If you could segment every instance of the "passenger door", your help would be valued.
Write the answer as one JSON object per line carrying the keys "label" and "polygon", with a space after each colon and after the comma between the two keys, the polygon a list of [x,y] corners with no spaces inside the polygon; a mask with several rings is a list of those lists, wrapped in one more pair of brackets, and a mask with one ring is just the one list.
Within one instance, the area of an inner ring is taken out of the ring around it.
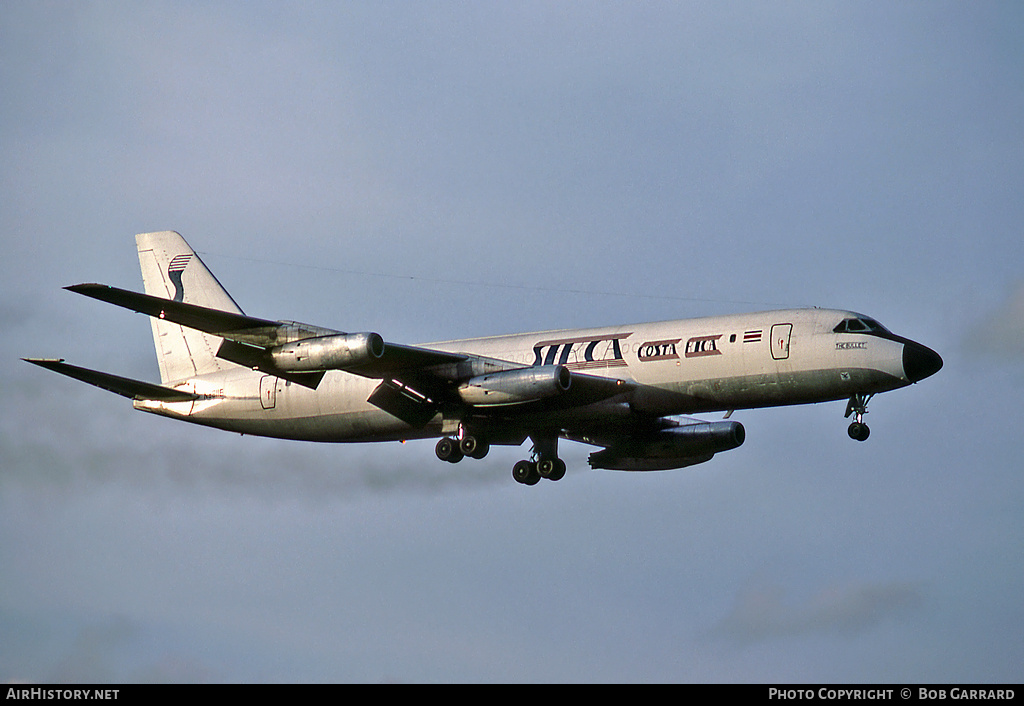
{"label": "passenger door", "polygon": [[772,357],[776,360],[785,360],[789,358],[790,341],[793,325],[790,323],[774,324],[771,329],[771,338],[770,342]]}
{"label": "passenger door", "polygon": [[260,381],[260,396],[262,407],[266,410],[273,409],[276,405],[276,396],[278,377],[264,374]]}

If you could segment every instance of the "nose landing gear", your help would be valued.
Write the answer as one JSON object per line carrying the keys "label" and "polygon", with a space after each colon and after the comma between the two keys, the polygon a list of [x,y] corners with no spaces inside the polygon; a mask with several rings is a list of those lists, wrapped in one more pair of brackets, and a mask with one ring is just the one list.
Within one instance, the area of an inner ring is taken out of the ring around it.
{"label": "nose landing gear", "polygon": [[859,393],[852,396],[848,403],[845,415],[848,419],[853,413],[856,419],[848,426],[848,433],[851,438],[858,441],[864,441],[868,439],[870,432],[868,425],[863,422],[863,417],[867,412],[867,404],[873,394],[864,395]]}

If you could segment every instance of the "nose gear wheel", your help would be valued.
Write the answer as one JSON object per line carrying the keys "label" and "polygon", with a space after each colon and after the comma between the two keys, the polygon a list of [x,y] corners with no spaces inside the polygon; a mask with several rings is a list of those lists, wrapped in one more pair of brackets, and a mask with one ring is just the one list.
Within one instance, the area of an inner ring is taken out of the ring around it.
{"label": "nose gear wheel", "polygon": [[868,412],[867,405],[873,394],[864,395],[859,393],[852,396],[849,401],[846,410],[845,417],[849,418],[851,415],[855,415],[854,420],[849,426],[848,433],[851,438],[858,441],[865,441],[869,437],[870,431],[868,425],[863,422],[864,415]]}

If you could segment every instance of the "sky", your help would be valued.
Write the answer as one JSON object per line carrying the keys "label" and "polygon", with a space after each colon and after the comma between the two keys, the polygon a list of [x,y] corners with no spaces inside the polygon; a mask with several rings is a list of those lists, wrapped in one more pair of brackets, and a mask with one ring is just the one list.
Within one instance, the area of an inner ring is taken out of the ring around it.
{"label": "sky", "polygon": [[[1024,390],[1024,7],[1014,2],[459,3],[455,2],[135,2],[0,2],[0,622],[0,680],[7,682],[1018,682],[1024,674],[1024,486],[1019,401]],[[180,231],[249,315],[380,334],[399,343],[808,306],[850,308],[940,352],[946,365],[934,378],[872,399],[868,443],[848,439],[843,402],[734,413],[748,431],[745,445],[690,469],[646,474],[588,470],[586,446],[562,443],[567,477],[528,488],[512,481],[509,468],[529,449],[496,448],[482,461],[452,465],[435,460],[432,441],[332,446],[242,437],[134,412],[127,400],[20,362],[19,357],[51,357],[137,379],[159,380],[148,320],[60,289],[89,281],[141,290],[133,234],[168,229]]]}

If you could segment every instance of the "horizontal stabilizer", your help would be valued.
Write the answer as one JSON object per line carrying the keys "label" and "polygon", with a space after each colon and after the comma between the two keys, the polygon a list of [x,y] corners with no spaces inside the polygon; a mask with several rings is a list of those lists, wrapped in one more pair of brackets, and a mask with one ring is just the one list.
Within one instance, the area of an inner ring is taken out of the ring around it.
{"label": "horizontal stabilizer", "polygon": [[65,363],[62,359],[41,359],[23,358],[25,361],[123,396],[131,399],[148,400],[155,400],[167,402],[195,401],[199,397],[192,393],[83,368]]}

